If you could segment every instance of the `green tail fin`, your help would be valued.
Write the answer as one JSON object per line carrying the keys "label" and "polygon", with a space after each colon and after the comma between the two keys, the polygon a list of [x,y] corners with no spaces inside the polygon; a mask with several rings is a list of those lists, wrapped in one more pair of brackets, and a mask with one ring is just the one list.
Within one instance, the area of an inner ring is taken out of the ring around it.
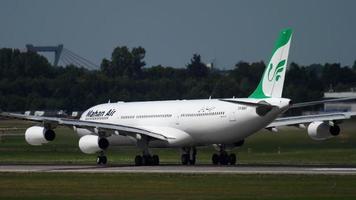
{"label": "green tail fin", "polygon": [[259,84],[253,93],[248,98],[261,98],[278,97],[282,97],[283,88],[286,70],[290,44],[292,36],[292,29],[286,29],[281,31],[274,48],[272,56],[264,72]]}

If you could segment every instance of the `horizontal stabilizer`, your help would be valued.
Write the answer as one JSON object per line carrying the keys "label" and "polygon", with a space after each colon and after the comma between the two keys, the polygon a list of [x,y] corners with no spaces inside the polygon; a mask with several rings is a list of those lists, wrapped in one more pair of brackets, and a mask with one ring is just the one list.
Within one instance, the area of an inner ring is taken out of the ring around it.
{"label": "horizontal stabilizer", "polygon": [[257,102],[259,103],[251,102],[241,101],[237,100],[225,99],[218,99],[221,101],[227,102],[231,103],[244,105],[249,106],[269,106],[273,107],[273,105],[269,104],[266,102]]}

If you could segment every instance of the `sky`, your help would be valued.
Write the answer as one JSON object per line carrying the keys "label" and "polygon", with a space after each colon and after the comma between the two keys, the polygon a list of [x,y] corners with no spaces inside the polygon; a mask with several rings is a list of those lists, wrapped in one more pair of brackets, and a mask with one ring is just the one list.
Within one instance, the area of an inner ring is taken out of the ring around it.
{"label": "sky", "polygon": [[350,0],[300,0],[296,1],[286,0],[151,0],[100,0],[2,0],[0,4],[0,48],[15,48],[24,49],[26,44],[31,43],[35,45],[53,45],[64,44],[64,47],[100,65],[102,58],[111,58],[111,53],[115,47],[120,46],[136,47],[141,46],[146,49],[146,66],[159,65],[177,67],[184,67],[188,64],[194,53],[200,54],[204,62],[214,61],[218,68],[227,69],[231,68],[239,61],[253,62],[262,61],[267,62],[271,55],[274,43],[281,29],[288,27],[294,30],[290,53],[289,61],[304,65],[316,63],[340,63],[344,65],[352,65],[356,59],[356,1]]}

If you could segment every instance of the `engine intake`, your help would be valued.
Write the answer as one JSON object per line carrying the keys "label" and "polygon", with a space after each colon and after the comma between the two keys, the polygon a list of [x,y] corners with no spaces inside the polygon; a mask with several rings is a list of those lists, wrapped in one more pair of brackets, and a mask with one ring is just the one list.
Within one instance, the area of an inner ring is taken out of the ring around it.
{"label": "engine intake", "polygon": [[28,128],[25,133],[25,139],[28,144],[36,146],[44,144],[54,140],[56,135],[54,131],[50,129],[45,129],[44,127],[38,126],[33,126],[29,128]]}
{"label": "engine intake", "polygon": [[109,146],[109,141],[105,138],[99,138],[98,136],[94,135],[86,135],[82,137],[81,137],[79,141],[79,147],[82,152],[87,154],[91,154],[99,152],[104,150],[108,148]]}
{"label": "engine intake", "polygon": [[46,130],[45,129],[44,136],[47,141],[53,141],[55,139],[55,135],[56,136],[54,131],[50,129]]}
{"label": "engine intake", "polygon": [[331,126],[327,123],[318,121],[319,122],[314,122],[310,123],[307,130],[308,130],[308,135],[314,140],[319,140],[317,141],[329,139],[336,136],[340,134],[340,127],[337,125]]}

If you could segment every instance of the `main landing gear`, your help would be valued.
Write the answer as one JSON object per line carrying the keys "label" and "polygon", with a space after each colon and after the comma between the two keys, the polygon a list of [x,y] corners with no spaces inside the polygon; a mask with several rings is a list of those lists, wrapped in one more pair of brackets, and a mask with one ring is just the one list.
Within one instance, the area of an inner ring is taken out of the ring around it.
{"label": "main landing gear", "polygon": [[136,155],[135,160],[135,165],[138,166],[142,166],[159,165],[160,161],[160,160],[158,155],[151,155],[149,150],[148,145],[149,140],[147,137],[137,136],[137,146],[143,151],[142,155]]}
{"label": "main landing gear", "polygon": [[136,155],[135,160],[135,165],[138,166],[146,166],[155,165],[153,166],[159,165],[159,156],[157,155],[150,156],[152,155],[148,154],[144,155],[146,154],[142,155],[143,156],[139,155]]}
{"label": "main landing gear", "polygon": [[237,160],[236,154],[233,153],[229,154],[229,153],[225,151],[225,149],[223,145],[221,145],[220,148],[219,154],[215,153],[212,156],[212,163],[215,165],[234,165],[236,164]]}
{"label": "main landing gear", "polygon": [[181,161],[182,165],[195,165],[196,161],[196,157],[197,151],[195,147],[186,147],[182,149],[183,152],[181,156]]}

